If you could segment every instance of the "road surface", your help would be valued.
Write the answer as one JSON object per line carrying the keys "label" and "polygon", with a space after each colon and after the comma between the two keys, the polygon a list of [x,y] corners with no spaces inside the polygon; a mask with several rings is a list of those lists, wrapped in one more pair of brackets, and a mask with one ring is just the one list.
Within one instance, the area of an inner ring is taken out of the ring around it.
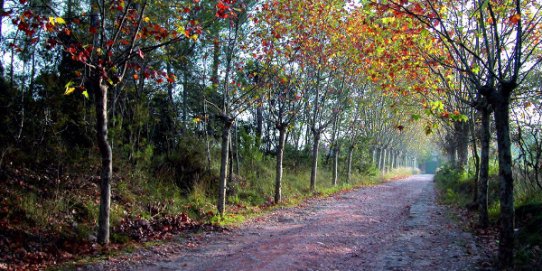
{"label": "road surface", "polygon": [[475,270],[481,254],[472,235],[462,230],[448,210],[435,202],[435,190],[431,175],[417,175],[402,180],[394,181],[375,186],[361,188],[324,199],[310,200],[300,206],[275,211],[270,214],[248,222],[241,226],[226,233],[206,233],[184,240],[140,251],[133,254],[83,268],[83,270],[449,270]]}

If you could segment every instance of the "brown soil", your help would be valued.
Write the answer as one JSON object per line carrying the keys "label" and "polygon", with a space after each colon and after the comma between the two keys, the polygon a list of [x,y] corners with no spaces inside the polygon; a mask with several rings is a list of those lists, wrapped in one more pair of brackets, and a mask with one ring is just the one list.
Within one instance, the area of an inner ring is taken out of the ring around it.
{"label": "brown soil", "polygon": [[462,230],[449,211],[436,203],[432,175],[419,175],[371,187],[362,188],[328,198],[310,200],[298,207],[277,210],[270,214],[250,221],[235,229],[225,232],[210,232],[116,258],[106,262],[80,268],[80,270],[476,270],[480,262],[486,261],[486,253],[477,246],[473,236]]}

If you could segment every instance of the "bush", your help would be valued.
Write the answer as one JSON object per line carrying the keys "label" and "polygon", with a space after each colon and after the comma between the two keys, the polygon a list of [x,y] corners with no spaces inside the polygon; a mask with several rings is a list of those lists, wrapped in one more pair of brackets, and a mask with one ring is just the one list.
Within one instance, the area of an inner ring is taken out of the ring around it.
{"label": "bush", "polygon": [[461,171],[454,168],[448,165],[445,165],[437,170],[434,179],[436,183],[439,190],[443,192],[442,197],[443,202],[447,204],[455,204],[464,207],[469,203],[473,192],[474,180],[468,177],[466,171]]}
{"label": "bush", "polygon": [[159,155],[154,158],[153,171],[156,178],[162,181],[167,181],[175,183],[180,188],[186,192],[190,191],[194,186],[197,183],[205,179],[208,174],[206,167],[206,158],[204,142],[196,138],[192,135],[183,136],[175,149],[172,153]]}

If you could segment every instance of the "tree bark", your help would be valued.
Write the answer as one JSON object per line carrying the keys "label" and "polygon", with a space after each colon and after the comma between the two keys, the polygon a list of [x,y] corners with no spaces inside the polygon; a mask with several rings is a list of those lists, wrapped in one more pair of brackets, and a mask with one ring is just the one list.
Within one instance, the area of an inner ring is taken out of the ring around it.
{"label": "tree bark", "polygon": [[[350,183],[351,179],[352,169],[353,149],[354,150],[353,146],[350,146],[348,150],[348,154],[347,169],[347,177],[346,182],[349,183]],[[373,158],[374,156],[374,150],[373,152]]]}
{"label": "tree bark", "polygon": [[257,105],[256,112],[256,143],[258,148],[260,147],[262,139],[263,127],[264,116],[263,115],[263,105]]}
{"label": "tree bark", "polygon": [[311,173],[310,182],[310,191],[313,192],[315,191],[315,187],[316,181],[318,162],[319,148],[320,132],[313,129],[313,136],[312,161]]}
{"label": "tree bark", "polygon": [[481,155],[479,175],[478,203],[479,213],[479,223],[482,228],[487,228],[489,224],[488,213],[488,179],[489,162],[490,128],[490,112],[486,105],[483,108],[479,109],[481,116],[480,138],[481,142]]}
{"label": "tree bark", "polygon": [[395,163],[397,162],[396,157],[397,159],[397,155],[396,151],[393,151],[392,149],[391,154],[391,169],[395,169],[396,168],[396,164]]}
{"label": "tree bark", "polygon": [[502,270],[511,270],[513,266],[514,230],[514,198],[513,187],[512,164],[510,132],[509,113],[510,99],[511,93],[515,87],[514,83],[504,82],[499,87],[499,91],[490,96],[490,101],[494,108],[494,113],[497,136],[499,171],[500,199],[500,221],[499,256],[499,264]]}
{"label": "tree bark", "polygon": [[282,185],[283,165],[284,147],[285,143],[286,127],[285,125],[280,125],[279,130],[279,140],[277,150],[276,164],[276,168],[275,189],[274,200],[276,204],[281,202],[282,198]]}
{"label": "tree bark", "polygon": [[220,170],[219,189],[219,193],[217,207],[219,215],[224,215],[225,211],[226,201],[226,193],[228,174],[229,156],[230,137],[230,133],[233,121],[227,117],[223,117],[224,126],[223,128],[221,150],[221,165]]}
{"label": "tree bark", "polygon": [[[4,15],[4,5],[5,1],[4,0],[0,0],[0,44],[3,44],[2,26],[3,19]],[[0,77],[3,77],[4,73],[3,61],[0,58]]]}
{"label": "tree bark", "polygon": [[448,136],[446,138],[447,142],[446,143],[446,149],[448,161],[451,167],[455,168],[457,167],[456,152],[456,140],[454,135],[448,134]]}
{"label": "tree bark", "polygon": [[478,153],[478,149],[477,138],[475,134],[475,123],[473,119],[471,119],[468,123],[469,128],[471,137],[472,149],[474,160],[475,165],[474,166],[475,168],[473,192],[473,204],[476,204],[476,208],[478,208],[478,192],[479,184],[480,162],[480,158]]}
{"label": "tree bark", "polygon": [[387,171],[387,149],[383,149],[383,157],[382,162],[383,160],[382,167],[382,172],[384,175]]}
{"label": "tree bark", "polygon": [[97,76],[94,80],[92,88],[96,98],[96,120],[97,140],[101,156],[101,174],[100,197],[99,217],[97,241],[101,244],[108,244],[110,239],[110,216],[111,194],[112,161],[112,151],[108,139],[108,117],[107,112],[108,100],[107,96],[108,92],[108,87],[101,77]]}
{"label": "tree bark", "polygon": [[376,148],[373,147],[372,152],[372,164],[376,166],[377,165],[376,160],[377,155],[376,154],[376,150],[377,152]]}
{"label": "tree bark", "polygon": [[383,154],[384,150],[383,148],[379,148],[378,151],[378,168],[381,173],[383,170]]}
{"label": "tree bark", "polygon": [[335,186],[337,185],[338,181],[338,170],[339,146],[337,142],[336,141],[336,145],[334,148],[333,158],[333,162],[332,175],[333,173],[332,180],[332,185]]}
{"label": "tree bark", "polygon": [[455,122],[454,125],[456,141],[457,159],[457,165],[458,169],[463,170],[467,166],[468,160],[468,148],[469,128],[467,122]]}

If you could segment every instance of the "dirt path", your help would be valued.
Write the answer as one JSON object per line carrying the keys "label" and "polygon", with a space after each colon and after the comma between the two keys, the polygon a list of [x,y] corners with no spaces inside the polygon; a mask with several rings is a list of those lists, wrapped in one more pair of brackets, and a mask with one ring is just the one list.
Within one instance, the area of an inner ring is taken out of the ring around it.
{"label": "dirt path", "polygon": [[84,268],[82,270],[474,270],[480,254],[471,235],[462,231],[447,214],[448,210],[435,204],[435,194],[431,175],[418,175],[399,181],[395,181],[372,187],[358,189],[326,199],[312,200],[301,206],[277,211],[262,218],[257,219],[227,233],[212,233],[199,235],[194,238],[139,252],[104,263]]}

